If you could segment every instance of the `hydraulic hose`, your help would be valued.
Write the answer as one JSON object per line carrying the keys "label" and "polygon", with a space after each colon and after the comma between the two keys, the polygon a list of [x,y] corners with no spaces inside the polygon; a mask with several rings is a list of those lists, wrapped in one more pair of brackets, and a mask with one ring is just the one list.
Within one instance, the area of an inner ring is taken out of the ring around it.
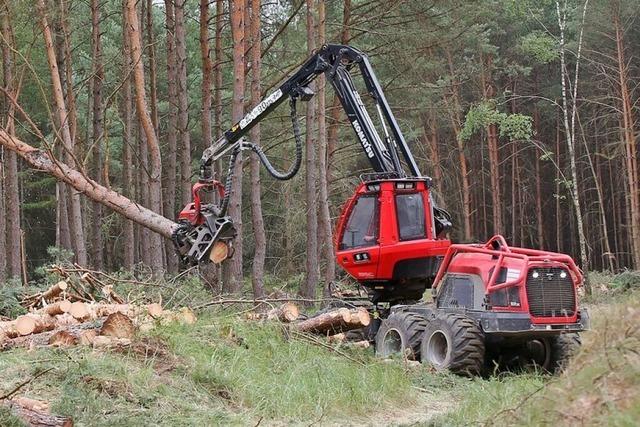
{"label": "hydraulic hose", "polygon": [[302,161],[302,149],[303,147],[301,135],[296,112],[296,98],[292,97],[290,100],[291,113],[291,117],[296,146],[295,157],[294,162],[286,172],[280,172],[273,166],[263,151],[259,146],[250,142],[244,143],[244,146],[249,148],[255,152],[266,169],[273,178],[280,180],[288,180],[294,177],[300,169]]}
{"label": "hydraulic hose", "polygon": [[296,98],[292,97],[290,100],[291,118],[296,146],[295,151],[295,158],[293,163],[287,171],[283,172],[277,170],[271,163],[261,148],[256,144],[249,142],[239,144],[231,151],[225,184],[224,192],[224,196],[219,206],[211,206],[214,214],[217,217],[225,216],[228,208],[231,189],[233,181],[233,169],[238,155],[242,148],[249,148],[254,151],[271,176],[279,180],[288,180],[294,177],[300,169],[302,162],[302,152],[303,146],[302,139],[297,117],[296,102]]}

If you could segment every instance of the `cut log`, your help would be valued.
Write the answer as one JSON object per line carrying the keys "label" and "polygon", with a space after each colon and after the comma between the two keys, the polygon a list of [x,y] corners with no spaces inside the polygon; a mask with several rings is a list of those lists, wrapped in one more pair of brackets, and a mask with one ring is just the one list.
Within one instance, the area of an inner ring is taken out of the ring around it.
{"label": "cut log", "polygon": [[297,306],[290,302],[288,302],[278,307],[271,310],[267,313],[267,319],[271,320],[275,319],[285,323],[289,323],[294,321],[298,318],[299,314],[299,310]]}
{"label": "cut log", "polygon": [[50,414],[49,403],[22,397],[17,397],[5,402],[5,404],[16,416],[24,421],[28,426],[37,427],[73,427],[73,420],[69,417],[59,416]]}
{"label": "cut log", "polygon": [[24,336],[32,334],[36,334],[54,329],[55,325],[55,319],[48,315],[29,314],[21,316],[16,319],[15,327],[19,335]]}
{"label": "cut log", "polygon": [[7,338],[14,338],[18,336],[20,336],[20,334],[16,328],[16,321],[14,320],[15,321],[10,321],[0,322],[0,337],[3,336]]}
{"label": "cut log", "polygon": [[15,152],[33,167],[40,170],[53,175],[58,179],[65,182],[89,198],[108,207],[135,222],[170,239],[178,224],[166,218],[99,184],[95,181],[87,178],[86,175],[53,158],[49,152],[32,147],[4,130],[0,128],[0,144]]}
{"label": "cut log", "polygon": [[53,334],[49,339],[49,345],[59,347],[69,347],[77,344],[78,340],[74,335],[69,332],[64,330],[60,330]]}
{"label": "cut log", "polygon": [[163,316],[164,310],[160,304],[156,303],[151,303],[153,304],[148,304],[146,307],[148,314],[154,318],[160,318]]}
{"label": "cut log", "polygon": [[58,296],[59,295],[68,288],[68,284],[64,281],[60,281],[42,293],[41,298],[45,300],[50,300]]}
{"label": "cut log", "polygon": [[36,311],[36,313],[45,314],[52,316],[54,316],[69,312],[71,308],[72,304],[69,300],[61,300],[48,305],[41,309]]}
{"label": "cut log", "polygon": [[368,326],[370,322],[370,315],[365,309],[357,309],[351,310],[344,308],[340,308],[308,319],[300,322],[295,325],[296,329],[302,332],[309,332],[321,334],[335,334]]}
{"label": "cut log", "polygon": [[80,336],[79,341],[81,345],[92,345],[98,335],[97,331],[94,329],[89,329],[84,331],[80,334]]}
{"label": "cut log", "polygon": [[230,251],[229,246],[226,242],[222,241],[217,241],[214,245],[210,252],[210,260],[215,264],[219,264],[228,258]]}
{"label": "cut log", "polygon": [[80,301],[77,301],[72,303],[69,313],[77,320],[84,320],[89,318],[89,311],[86,304]]}
{"label": "cut log", "polygon": [[124,338],[131,339],[135,333],[135,327],[132,320],[127,315],[117,312],[108,316],[103,325],[100,331],[100,335],[118,338]]}

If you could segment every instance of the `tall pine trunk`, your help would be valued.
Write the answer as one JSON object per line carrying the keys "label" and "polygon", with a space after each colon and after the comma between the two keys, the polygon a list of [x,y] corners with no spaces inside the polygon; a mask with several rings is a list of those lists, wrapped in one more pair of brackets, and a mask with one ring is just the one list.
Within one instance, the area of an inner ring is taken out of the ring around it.
{"label": "tall pine trunk", "polygon": [[180,165],[181,176],[180,183],[182,201],[182,205],[185,205],[191,201],[191,146],[189,129],[188,102],[187,69],[186,39],[184,11],[186,0],[177,0],[174,2],[175,24],[175,45],[177,88],[178,110],[178,126]]}
{"label": "tall pine trunk", "polygon": [[[159,142],[153,126],[147,104],[142,57],[141,34],[135,0],[127,0],[126,7],[126,24],[129,30],[129,36],[133,66],[133,74],[137,115],[144,134],[144,139],[148,148],[149,160],[148,176],[149,180],[149,208],[154,212],[158,213],[162,212],[161,197],[161,177],[162,169]],[[153,272],[157,277],[163,273],[162,239],[157,234],[149,234],[149,262]]]}
{"label": "tall pine trunk", "polygon": [[[321,257],[325,265],[324,276],[324,296],[329,298],[331,291],[331,286],[335,279],[335,261],[333,247],[332,227],[329,203],[328,163],[327,142],[326,110],[326,78],[321,74],[317,80],[317,92],[316,97],[317,101],[318,141],[318,184],[319,188],[318,195],[318,232]],[[318,47],[326,44],[326,18],[325,1],[317,0],[316,5],[318,19],[317,24],[317,33]]]}
{"label": "tall pine trunk", "polygon": [[[317,203],[318,203],[316,180],[317,171],[316,156],[316,150],[317,138],[315,133],[316,121],[316,102],[308,102],[305,121],[306,125],[306,138],[305,145],[306,187],[305,191],[306,209],[306,277],[301,290],[301,296],[308,298],[315,298],[317,285],[319,281],[318,260],[318,243],[317,239],[318,229]],[[307,12],[306,18],[307,46],[307,52],[310,56],[315,51],[315,33],[314,0],[306,0]],[[311,90],[315,91],[315,82],[309,85]]]}
{"label": "tall pine trunk", "polygon": [[[134,141],[132,137],[133,127],[133,107],[131,78],[130,73],[132,69],[131,52],[128,30],[123,24],[122,39],[123,48],[122,71],[122,75],[125,79],[122,83],[122,93],[121,114],[123,125],[123,145],[122,160],[123,170],[122,181],[123,195],[129,198],[135,197],[135,191],[133,175],[133,147]],[[135,255],[135,248],[137,244],[135,237],[133,221],[124,218],[123,237],[123,267],[129,271],[133,270],[136,258]],[[123,18],[126,12],[126,0],[123,0],[122,6]]]}
{"label": "tall pine trunk", "polygon": [[[52,89],[55,106],[55,117],[59,134],[65,153],[65,158],[66,162],[73,165],[75,163],[74,144],[71,134],[69,123],[69,117],[64,98],[63,88],[61,83],[51,31],[48,23],[45,3],[44,0],[38,0],[37,6],[40,17],[40,23],[42,28],[48,64],[52,82]],[[79,264],[83,265],[87,265],[87,257],[82,219],[82,215],[80,195],[76,191],[71,191],[71,195],[69,199],[70,208],[69,210],[71,214],[69,220],[72,231],[72,241],[76,254],[76,259]]]}
{"label": "tall pine trunk", "polygon": [[[229,213],[234,223],[238,237],[235,241],[235,251],[231,260],[226,263],[224,270],[223,292],[240,293],[243,283],[243,247],[242,242],[243,230],[242,215],[243,159],[239,154],[232,172],[233,180],[229,202]],[[244,116],[245,62],[245,14],[246,0],[230,0],[230,15],[233,46],[233,74],[234,78],[233,87],[232,120],[235,124]]]}
{"label": "tall pine trunk", "polygon": [[[266,253],[266,237],[263,217],[261,195],[260,163],[256,153],[251,152],[250,159],[250,166],[252,225],[254,234],[255,250],[252,265],[252,285],[254,298],[260,298],[264,296],[264,268]],[[257,105],[261,99],[261,88],[260,84],[261,74],[261,18],[260,14],[261,0],[250,0],[250,37],[248,37],[250,48],[249,52],[250,56],[252,76],[251,85],[251,105]],[[253,143],[260,145],[260,124],[256,124],[250,131],[250,138]]]}
{"label": "tall pine trunk", "polygon": [[[5,239],[5,251],[0,253],[6,254],[5,261],[6,273],[8,277],[21,277],[21,252],[20,248],[21,228],[21,217],[18,178],[18,164],[16,154],[8,150],[3,153],[3,174],[0,179],[4,179],[4,187],[0,195],[3,200],[5,209],[0,211],[0,215],[4,216],[3,222],[5,227],[0,227],[0,231]],[[1,11],[2,15],[0,25],[4,40],[2,44],[3,66],[3,80],[4,88],[7,94],[17,95],[13,77],[14,65],[14,56],[12,49],[15,45],[8,4],[4,3]],[[11,103],[7,103],[5,128],[10,134],[14,134],[14,122],[13,115],[15,108]]]}
{"label": "tall pine trunk", "polygon": [[[103,152],[102,148],[104,133],[103,113],[104,115],[103,92],[104,70],[102,59],[101,32],[101,17],[99,0],[91,0],[92,29],[92,141],[94,178],[99,184],[103,184]],[[93,266],[98,269],[103,269],[102,204],[93,202],[91,221],[89,233],[91,237],[91,261]]]}
{"label": "tall pine trunk", "polygon": [[629,204],[630,208],[630,219],[632,258],[635,269],[640,269],[640,188],[637,155],[635,121],[633,115],[633,105],[629,88],[628,67],[625,51],[624,33],[621,27],[619,12],[620,5],[618,1],[613,1],[613,22],[615,33],[619,93],[622,106],[621,115],[622,133],[624,143]]}

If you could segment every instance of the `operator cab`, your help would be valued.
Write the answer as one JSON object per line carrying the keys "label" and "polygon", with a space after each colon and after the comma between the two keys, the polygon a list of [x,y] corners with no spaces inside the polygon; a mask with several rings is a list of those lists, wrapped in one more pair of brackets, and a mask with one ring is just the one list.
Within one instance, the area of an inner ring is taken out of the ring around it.
{"label": "operator cab", "polygon": [[354,278],[367,288],[373,302],[405,302],[419,300],[426,289],[431,287],[441,261],[450,243],[446,234],[451,225],[446,212],[434,206],[430,192],[431,178],[422,177],[364,180],[358,187],[354,195],[346,203],[338,223],[335,242],[337,262]]}

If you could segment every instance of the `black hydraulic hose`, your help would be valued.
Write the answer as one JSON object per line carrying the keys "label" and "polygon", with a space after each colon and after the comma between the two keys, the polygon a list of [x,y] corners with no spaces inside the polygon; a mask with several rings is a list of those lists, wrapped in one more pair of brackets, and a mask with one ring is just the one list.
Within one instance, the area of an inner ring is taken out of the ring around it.
{"label": "black hydraulic hose", "polygon": [[248,142],[243,143],[243,145],[238,145],[231,151],[224,190],[224,196],[219,206],[212,205],[211,207],[215,216],[218,217],[225,216],[228,208],[231,189],[233,181],[233,169],[239,153],[243,147],[247,147],[253,150],[258,156],[261,162],[265,167],[271,176],[279,180],[288,180],[294,177],[300,169],[302,162],[302,151],[303,145],[297,117],[296,106],[296,99],[292,97],[290,101],[291,113],[291,117],[296,146],[295,159],[288,171],[284,172],[278,171],[271,163],[263,151],[258,145]]}
{"label": "black hydraulic hose", "polygon": [[257,155],[271,176],[279,180],[288,180],[294,177],[300,169],[302,162],[302,151],[303,145],[296,112],[296,98],[290,98],[291,117],[296,146],[295,159],[293,163],[286,172],[280,172],[273,166],[263,151],[258,145],[248,142],[243,145],[252,149]]}

